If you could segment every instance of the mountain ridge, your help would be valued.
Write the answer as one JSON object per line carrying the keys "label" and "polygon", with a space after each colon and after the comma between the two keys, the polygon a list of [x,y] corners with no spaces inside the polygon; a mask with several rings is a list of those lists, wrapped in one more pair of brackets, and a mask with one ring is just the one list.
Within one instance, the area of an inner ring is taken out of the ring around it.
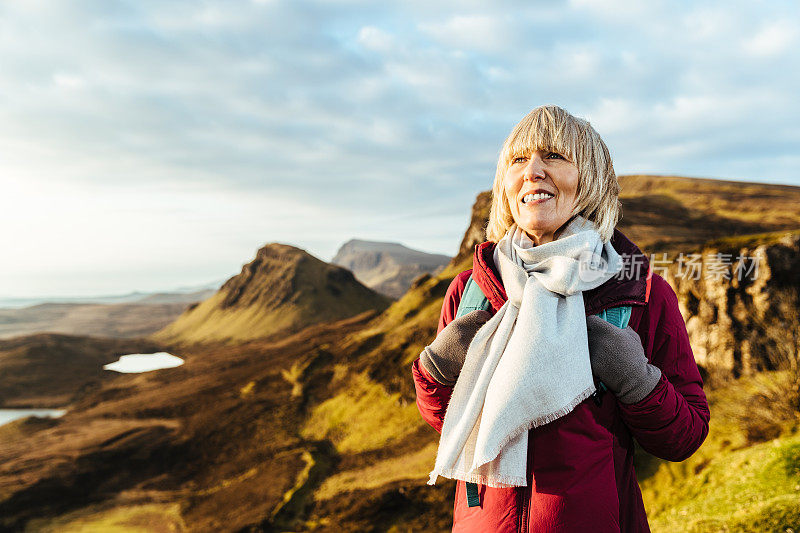
{"label": "mountain ridge", "polygon": [[269,243],[258,250],[254,259],[242,266],[241,273],[228,279],[212,297],[188,309],[171,324],[152,335],[152,339],[162,342],[181,343],[204,342],[238,342],[296,332],[315,323],[341,319],[374,309],[383,310],[390,301],[358,282],[350,271],[338,266],[329,264],[296,247],[280,243]]}
{"label": "mountain ridge", "polygon": [[445,255],[428,253],[413,249],[399,243],[351,239],[340,247],[331,262],[351,270],[359,281],[379,292],[394,299],[401,297],[410,287],[413,280],[424,274],[436,273],[448,263],[451,258]]}

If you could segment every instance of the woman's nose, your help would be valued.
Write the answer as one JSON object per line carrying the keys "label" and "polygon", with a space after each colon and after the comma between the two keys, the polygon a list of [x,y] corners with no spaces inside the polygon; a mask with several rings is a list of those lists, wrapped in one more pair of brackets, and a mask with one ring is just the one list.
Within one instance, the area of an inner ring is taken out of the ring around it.
{"label": "woman's nose", "polygon": [[524,178],[528,180],[539,179],[545,179],[544,169],[544,165],[542,159],[537,155],[533,155],[529,161],[525,169]]}

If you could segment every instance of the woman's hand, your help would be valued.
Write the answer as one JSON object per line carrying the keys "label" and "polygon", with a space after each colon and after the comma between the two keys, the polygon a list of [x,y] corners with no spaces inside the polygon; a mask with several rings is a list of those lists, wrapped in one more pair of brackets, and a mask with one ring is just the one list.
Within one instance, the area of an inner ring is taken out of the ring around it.
{"label": "woman's hand", "polygon": [[485,324],[492,316],[488,311],[476,310],[453,320],[440,332],[432,343],[424,349],[420,356],[420,363],[436,381],[449,387],[454,385],[461,371],[469,345],[479,328]]}
{"label": "woman's hand", "polygon": [[618,398],[620,402],[627,404],[635,403],[643,399],[653,390],[660,379],[661,373],[659,368],[648,363],[640,338],[630,326],[622,329],[595,315],[586,317],[590,359],[592,371]]}

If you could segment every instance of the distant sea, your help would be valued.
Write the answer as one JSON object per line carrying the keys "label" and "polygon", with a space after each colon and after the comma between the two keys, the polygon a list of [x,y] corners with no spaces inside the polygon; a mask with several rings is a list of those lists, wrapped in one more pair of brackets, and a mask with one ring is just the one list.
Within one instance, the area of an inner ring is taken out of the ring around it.
{"label": "distant sea", "polygon": [[66,410],[49,409],[0,409],[0,426],[21,418],[24,418],[29,416],[48,417],[59,417],[66,413]]}

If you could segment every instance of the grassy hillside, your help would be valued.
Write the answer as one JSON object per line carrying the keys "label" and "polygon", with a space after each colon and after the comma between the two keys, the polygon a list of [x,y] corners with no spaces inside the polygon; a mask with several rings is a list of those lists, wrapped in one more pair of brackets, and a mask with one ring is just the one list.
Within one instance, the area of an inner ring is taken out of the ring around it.
{"label": "grassy hillside", "polygon": [[0,341],[0,408],[59,408],[70,403],[80,394],[87,394],[119,376],[116,372],[103,370],[102,366],[118,360],[120,355],[135,353],[152,353],[160,350],[159,344],[139,339],[116,339],[73,336],[44,333]]}
{"label": "grassy hillside", "polygon": [[[167,504],[160,510],[150,507],[148,513],[163,512],[170,521],[176,503],[185,526],[191,531],[231,530],[267,521],[284,503],[284,497],[304,474],[315,484],[338,458],[334,446],[327,440],[304,439],[300,434],[308,411],[328,398],[339,384],[331,379],[334,366],[346,364],[346,359],[336,348],[341,339],[362,328],[371,317],[369,313],[337,324],[314,327],[276,342],[255,342],[233,347],[207,346],[184,351],[167,348],[186,359],[183,366],[151,373],[123,375],[78,399],[63,418],[43,424],[27,418],[2,427],[0,434],[0,529],[16,530],[32,519],[107,520],[121,508],[135,510],[154,503]],[[297,393],[297,379],[307,390]],[[316,468],[307,471],[310,456]],[[44,527],[51,522],[39,520],[39,526]]]}
{"label": "grassy hillside", "polygon": [[691,458],[679,463],[671,463],[653,458],[640,458],[639,479],[653,533],[678,531],[697,532],[727,531],[734,532],[769,531],[783,532],[790,528],[797,532],[800,527],[800,412],[781,417],[776,405],[758,405],[759,393],[766,386],[777,391],[788,376],[786,372],[767,372],[756,376],[742,378],[707,394],[712,415],[709,434],[704,444]]}
{"label": "grassy hillside", "polygon": [[619,224],[620,229],[648,253],[679,249],[689,249],[713,239],[741,235],[800,228],[800,187],[782,185],[680,177],[675,176],[626,175],[619,178],[623,208],[623,217]]}
{"label": "grassy hillside", "polygon": [[[158,523],[174,523],[172,503],[178,504],[183,525],[190,530],[236,529],[247,526],[346,531],[382,530],[385,520],[422,527],[439,523],[441,531],[449,528],[452,488],[447,482],[431,488],[419,483],[435,451],[436,435],[417,415],[408,365],[433,335],[444,292],[455,269],[422,281],[383,314],[368,313],[332,324],[314,326],[280,340],[228,345],[165,346],[167,350],[186,359],[184,366],[140,375],[125,375],[80,398],[63,418],[46,425],[19,420],[0,431],[0,518],[0,527],[13,527],[38,518],[37,527],[73,524],[113,524],[127,516],[145,513]],[[101,485],[85,485],[94,479],[105,479]]]}

